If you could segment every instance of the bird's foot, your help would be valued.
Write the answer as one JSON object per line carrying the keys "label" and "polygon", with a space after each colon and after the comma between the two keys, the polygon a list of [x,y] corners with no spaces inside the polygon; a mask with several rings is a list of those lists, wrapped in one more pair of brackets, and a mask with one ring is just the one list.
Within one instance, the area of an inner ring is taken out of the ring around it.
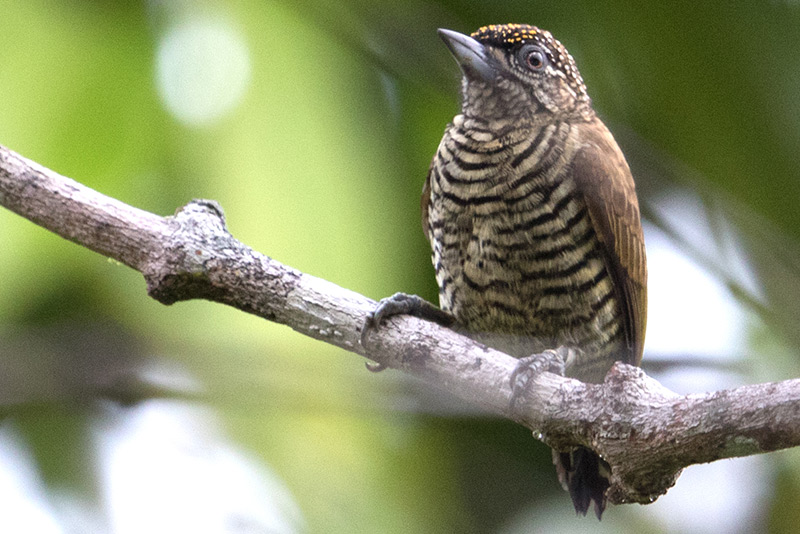
{"label": "bird's foot", "polygon": [[437,323],[443,326],[451,326],[455,321],[452,315],[416,295],[410,295],[403,293],[397,293],[381,300],[373,311],[367,315],[366,321],[361,330],[360,344],[365,347],[366,337],[371,330],[379,327],[382,321],[396,315],[410,315]]}
{"label": "bird's foot", "polygon": [[543,372],[550,372],[561,376],[565,375],[566,369],[575,357],[575,350],[564,346],[555,349],[551,349],[520,359],[510,377],[512,394],[510,404],[512,411],[517,403],[524,394],[531,379]]}

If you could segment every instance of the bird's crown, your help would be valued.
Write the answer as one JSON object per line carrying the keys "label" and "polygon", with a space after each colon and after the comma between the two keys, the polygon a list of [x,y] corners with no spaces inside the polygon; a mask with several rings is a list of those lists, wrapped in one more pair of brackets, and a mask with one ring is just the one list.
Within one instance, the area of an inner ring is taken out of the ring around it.
{"label": "bird's crown", "polygon": [[540,46],[546,54],[554,73],[558,74],[574,92],[578,98],[587,98],[585,85],[573,58],[564,46],[547,31],[531,25],[512,23],[513,24],[491,25],[483,26],[471,34],[472,38],[485,45],[508,50],[516,50],[528,44],[535,44]]}

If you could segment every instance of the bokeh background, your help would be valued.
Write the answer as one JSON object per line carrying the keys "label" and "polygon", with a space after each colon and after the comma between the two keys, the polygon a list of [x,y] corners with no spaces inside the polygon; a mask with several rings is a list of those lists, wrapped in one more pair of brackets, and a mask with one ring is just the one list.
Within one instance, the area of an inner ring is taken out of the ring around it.
{"label": "bokeh background", "polygon": [[[419,223],[418,198],[424,177],[445,125],[458,110],[459,71],[435,33],[438,26],[469,32],[487,23],[526,22],[551,30],[574,55],[600,114],[617,137],[634,170],[646,223],[651,295],[645,369],[677,392],[698,392],[800,376],[800,4],[792,1],[628,3],[430,0],[367,1],[30,0],[2,3],[0,22],[0,143],[69,177],[140,208],[168,216],[193,197],[221,201],[234,236],[279,261],[377,299],[400,290],[436,299],[435,281]],[[0,209],[0,531],[19,533],[311,533],[731,532],[797,532],[800,516],[800,449],[688,468],[671,491],[652,505],[613,507],[602,521],[576,517],[555,476],[547,449],[517,425],[493,418],[395,372],[368,373],[361,358],[217,304],[197,301],[165,307],[148,298],[140,275]]]}

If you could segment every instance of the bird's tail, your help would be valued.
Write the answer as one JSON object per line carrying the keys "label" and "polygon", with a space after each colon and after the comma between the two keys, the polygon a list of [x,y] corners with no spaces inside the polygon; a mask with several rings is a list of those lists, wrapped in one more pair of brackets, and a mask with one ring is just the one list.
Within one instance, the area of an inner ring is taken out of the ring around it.
{"label": "bird's tail", "polygon": [[610,485],[608,477],[610,467],[596,453],[586,447],[580,447],[568,452],[553,451],[553,460],[556,467],[559,479],[564,489],[568,491],[572,499],[576,512],[585,516],[593,501],[596,515],[599,521],[606,506],[606,499],[605,492]]}

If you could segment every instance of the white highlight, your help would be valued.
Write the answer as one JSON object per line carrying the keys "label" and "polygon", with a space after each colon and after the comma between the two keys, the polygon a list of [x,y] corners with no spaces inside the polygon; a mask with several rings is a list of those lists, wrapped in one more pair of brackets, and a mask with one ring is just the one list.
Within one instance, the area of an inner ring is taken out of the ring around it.
{"label": "white highlight", "polygon": [[167,110],[179,121],[192,126],[207,124],[219,119],[233,110],[242,99],[250,79],[250,53],[240,34],[224,22],[219,20],[190,19],[171,26],[165,33],[158,44],[156,62],[156,81],[159,94]]}

